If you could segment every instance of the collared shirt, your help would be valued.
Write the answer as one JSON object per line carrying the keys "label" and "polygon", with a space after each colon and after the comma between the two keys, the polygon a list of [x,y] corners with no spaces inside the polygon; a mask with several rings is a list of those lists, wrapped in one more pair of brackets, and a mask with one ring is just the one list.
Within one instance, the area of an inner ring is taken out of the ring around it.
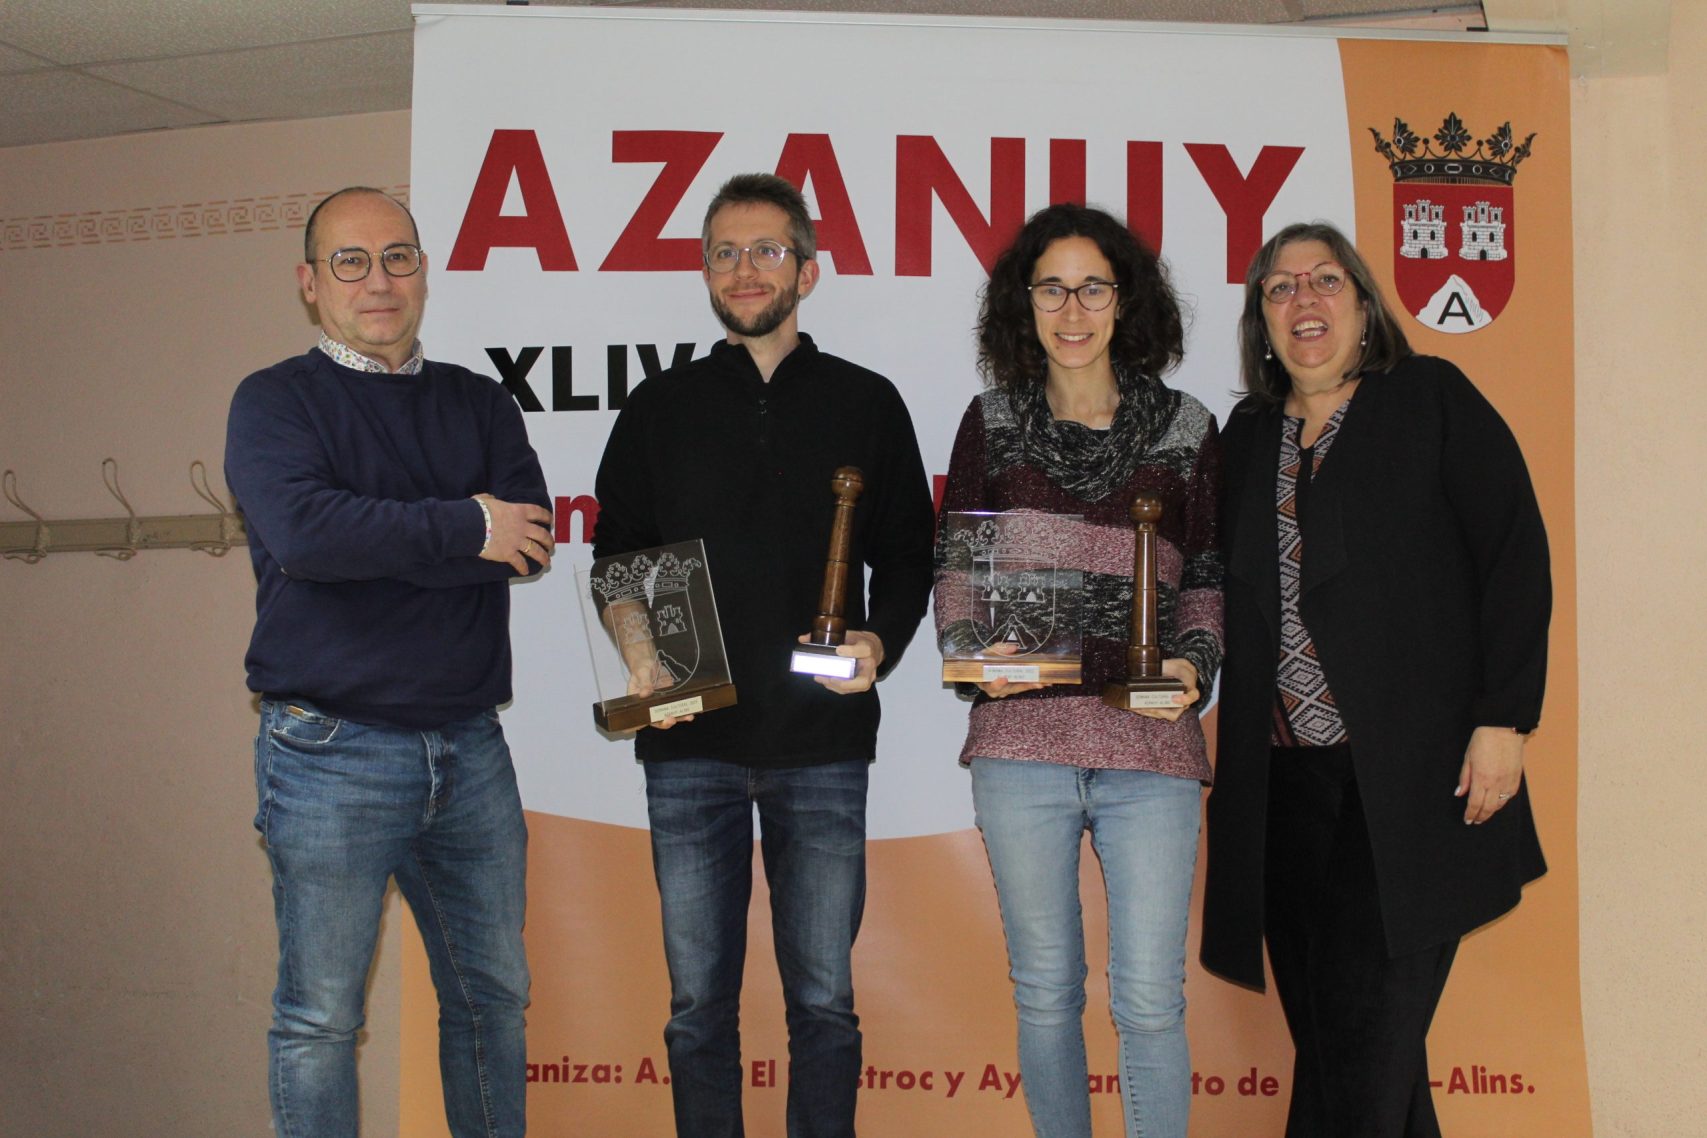
{"label": "collared shirt", "polygon": [[[364,355],[333,339],[322,330],[317,347],[338,364],[356,370],[373,373],[392,374],[391,369],[381,362]],[[416,339],[411,348],[411,355],[397,370],[395,374],[404,375],[420,374],[425,362],[420,340]]]}

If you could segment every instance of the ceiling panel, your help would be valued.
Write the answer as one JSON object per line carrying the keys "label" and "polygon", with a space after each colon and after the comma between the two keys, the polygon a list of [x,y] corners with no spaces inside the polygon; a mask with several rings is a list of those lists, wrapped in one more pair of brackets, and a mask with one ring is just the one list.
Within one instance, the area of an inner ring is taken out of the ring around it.
{"label": "ceiling panel", "polygon": [[[87,73],[206,110],[228,121],[314,117],[409,108],[412,96],[412,32],[404,31],[317,42],[202,55],[191,58],[88,66]],[[257,81],[258,76],[288,77],[288,81]]]}
{"label": "ceiling panel", "polygon": [[0,44],[0,75],[41,69],[53,66],[52,62],[44,60],[25,52]]}
{"label": "ceiling panel", "polygon": [[0,147],[107,136],[141,130],[197,125],[217,121],[214,116],[73,72],[56,70],[0,76],[0,105],[7,109],[0,117]]}
{"label": "ceiling panel", "polygon": [[[410,0],[0,0],[0,147],[213,122],[298,118],[404,108],[410,104],[412,50]],[[1394,12],[1408,13],[1398,26],[1452,28],[1480,22],[1483,3],[1417,7],[1417,0],[639,0],[533,0],[536,7],[705,8],[735,11],[887,13],[1037,19],[1065,18],[1263,25],[1315,22],[1391,27]],[[1614,23],[1614,4],[1669,11],[1669,0],[1567,0],[1574,10]],[[1661,19],[1658,56],[1663,68],[1665,24]],[[1507,6],[1541,4],[1545,0],[1499,0]],[[504,0],[461,0],[495,9]]]}
{"label": "ceiling panel", "polygon": [[57,3],[8,0],[0,4],[0,41],[63,64],[156,58],[412,28],[408,0],[77,0]]}
{"label": "ceiling panel", "polygon": [[[713,9],[737,11],[782,11],[886,13],[1008,18],[1100,19],[1257,24],[1296,20],[1298,0],[820,0],[816,2],[777,0],[646,0],[634,3],[613,0],[538,0],[535,6],[626,8]],[[1372,10],[1388,10],[1404,0],[1341,0]],[[502,4],[504,0],[475,0],[479,3]]]}

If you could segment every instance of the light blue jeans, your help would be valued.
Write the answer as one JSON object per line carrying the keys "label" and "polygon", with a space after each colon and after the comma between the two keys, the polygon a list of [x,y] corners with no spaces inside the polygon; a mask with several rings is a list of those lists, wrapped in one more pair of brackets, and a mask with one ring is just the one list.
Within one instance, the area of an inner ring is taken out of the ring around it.
{"label": "light blue jeans", "polygon": [[976,758],[971,763],[976,818],[991,861],[1007,943],[1019,1026],[1019,1059],[1023,1087],[1036,1138],[1091,1138],[1091,1123],[1083,1023],[1086,969],[1079,875],[1081,838],[1087,830],[1103,870],[1109,916],[1111,1013],[1119,1036],[1120,1075],[1128,1138],[1185,1138],[1190,1100],[1190,1062],[1184,1024],[1185,939],[1200,820],[1199,783],[1145,771],[1092,769],[1045,762]]}
{"label": "light blue jeans", "polygon": [[269,1045],[269,1089],[277,1138],[354,1138],[358,1130],[355,1039],[364,1022],[365,984],[375,949],[387,880],[394,876],[421,930],[440,1007],[440,1061],[449,1130],[457,1138],[521,1138],[525,1129],[526,1060],[523,1010],[528,1000],[529,974],[522,940],[526,831],[511,760],[495,713],[482,713],[427,732],[368,726],[324,715],[309,704],[264,701],[254,755],[259,806],[255,821],[272,864],[280,956]]}

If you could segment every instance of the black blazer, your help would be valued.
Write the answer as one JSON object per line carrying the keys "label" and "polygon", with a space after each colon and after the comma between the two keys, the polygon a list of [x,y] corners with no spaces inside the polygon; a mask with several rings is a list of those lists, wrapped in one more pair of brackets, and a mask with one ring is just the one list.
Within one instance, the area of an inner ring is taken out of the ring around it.
{"label": "black blazer", "polygon": [[[1304,519],[1301,610],[1347,728],[1354,769],[1368,823],[1388,949],[1395,956],[1454,939],[1514,907],[1524,884],[1545,872],[1526,788],[1482,826],[1464,825],[1464,800],[1453,795],[1471,732],[1479,724],[1533,729],[1541,713],[1551,601],[1548,548],[1536,498],[1517,442],[1496,411],[1451,363],[1414,355],[1384,374],[1365,375],[1312,486]],[[1223,437],[1227,467],[1222,536],[1226,557],[1226,654],[1221,686],[1215,786],[1207,806],[1208,852],[1201,959],[1208,970],[1253,987],[1263,987],[1264,840],[1280,614],[1275,490],[1282,412],[1248,397],[1230,416]]]}

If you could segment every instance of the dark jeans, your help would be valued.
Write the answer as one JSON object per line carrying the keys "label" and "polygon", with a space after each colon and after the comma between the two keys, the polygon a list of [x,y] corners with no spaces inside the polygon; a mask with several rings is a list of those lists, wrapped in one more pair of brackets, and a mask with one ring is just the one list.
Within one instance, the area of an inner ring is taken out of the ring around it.
{"label": "dark jeans", "polygon": [[782,770],[756,769],[716,760],[670,760],[644,764],[655,871],[660,892],[665,948],[672,986],[671,1017],[665,1032],[679,1138],[742,1138],[743,1130],[739,1007],[752,879],[753,810],[756,805],[789,1035],[788,1138],[852,1138],[863,1050],[852,998],[851,951],[862,918],[865,893],[865,811],[869,763],[861,760]]}
{"label": "dark jeans", "polygon": [[1297,1055],[1285,1138],[1440,1138],[1428,1077],[1426,1037],[1458,946],[1457,940],[1395,958],[1387,954],[1368,830],[1347,746],[1275,748],[1271,762],[1266,859],[1266,937],[1273,974]]}

